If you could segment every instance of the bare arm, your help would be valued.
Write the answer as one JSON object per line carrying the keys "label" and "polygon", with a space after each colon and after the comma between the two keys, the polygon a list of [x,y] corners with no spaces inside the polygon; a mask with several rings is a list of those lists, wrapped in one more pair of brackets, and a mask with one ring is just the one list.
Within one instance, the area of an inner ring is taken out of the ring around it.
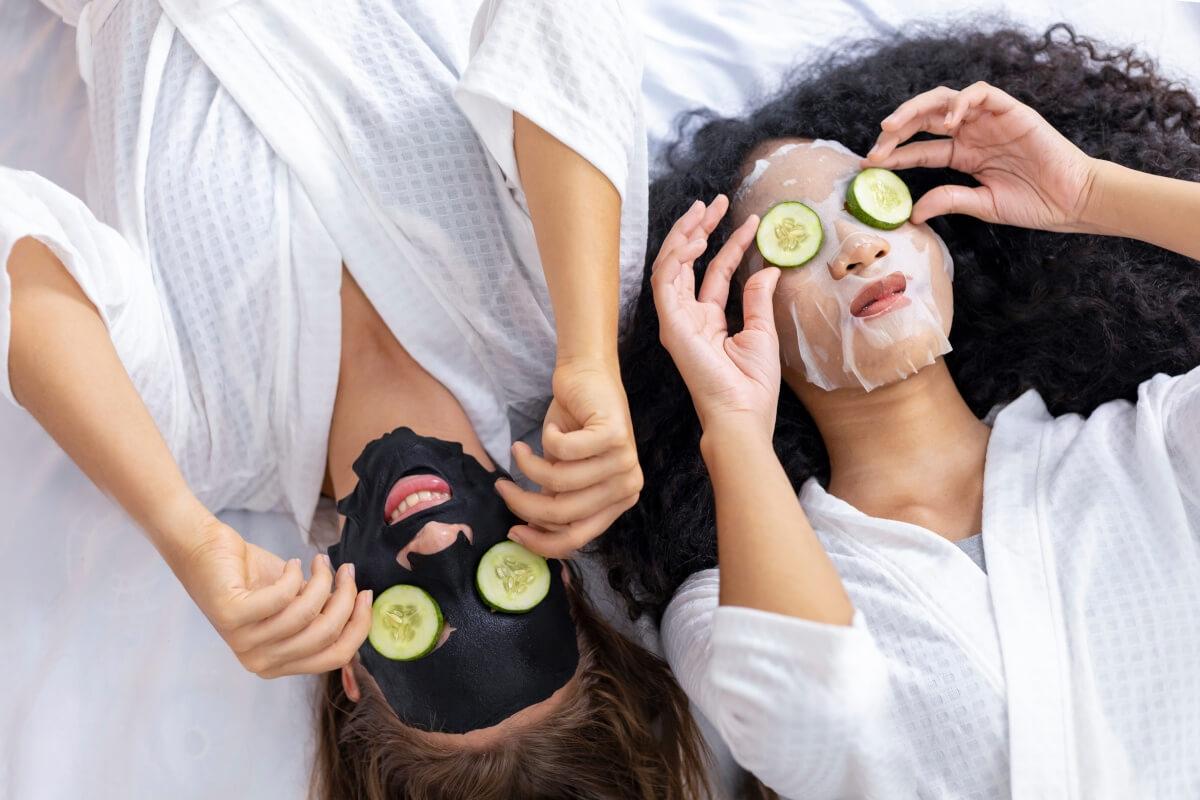
{"label": "bare arm", "polygon": [[200,543],[203,529],[212,517],[188,489],[167,445],[121,364],[100,314],[51,251],[40,242],[26,238],[15,244],[8,265],[12,286],[12,337],[9,367],[13,394],[100,489],[117,501],[145,531],[168,562],[177,562]]}
{"label": "bare arm", "polygon": [[557,362],[553,380],[554,397],[543,430],[544,459],[520,443],[512,451],[521,470],[545,489],[541,495],[526,491],[509,482],[498,483],[498,489],[516,515],[531,523],[513,528],[513,537],[545,555],[565,557],[607,529],[616,518],[635,503],[643,482],[617,359],[617,332],[619,296],[621,197],[612,183],[591,163],[520,114],[514,113],[514,148],[556,320]]}
{"label": "bare arm", "polygon": [[1200,231],[1197,226],[1200,216],[1200,183],[1186,181],[1143,173],[1111,162],[1094,160],[1094,176],[1083,215],[1083,227],[1090,232],[1138,239],[1200,261]]}
{"label": "bare arm", "polygon": [[265,677],[331,670],[348,662],[365,636],[370,620],[370,593],[356,594],[352,575],[343,570],[335,578],[324,555],[317,558],[307,585],[298,560],[284,561],[246,541],[207,510],[192,493],[149,412],[123,366],[102,317],[54,253],[38,241],[27,238],[16,242],[7,265],[12,287],[9,376],[14,395],[99,488],[120,503],[147,534],[191,596],[247,669]]}
{"label": "bare arm", "polygon": [[779,613],[815,622],[851,625],[854,611],[839,576],[812,529],[772,447],[780,380],[779,344],[773,317],[772,298],[780,270],[762,270],[747,281],[744,291],[744,329],[729,337],[725,312],[731,278],[755,234],[759,218],[750,216],[712,259],[697,294],[693,271],[694,260],[706,250],[707,238],[728,209],[728,200],[720,195],[707,207],[698,202],[678,220],[665,240],[653,268],[652,284],[662,343],[670,353],[689,390],[703,429],[701,448],[713,484],[717,516],[718,553],[721,570],[720,603]]}
{"label": "bare arm", "polygon": [[722,422],[711,424],[703,433],[700,447],[713,484],[716,505],[721,605],[739,606],[794,616],[816,622],[850,625],[854,610],[835,569],[816,536],[773,449],[770,439],[762,435],[758,428]]}

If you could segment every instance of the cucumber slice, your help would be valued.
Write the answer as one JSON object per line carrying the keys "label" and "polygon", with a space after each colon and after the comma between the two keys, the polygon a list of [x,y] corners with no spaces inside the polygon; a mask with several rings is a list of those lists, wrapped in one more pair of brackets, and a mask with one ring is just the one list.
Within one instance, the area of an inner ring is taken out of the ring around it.
{"label": "cucumber slice", "polygon": [[505,541],[492,546],[481,559],[476,574],[476,587],[482,599],[493,610],[511,613],[526,613],[540,603],[548,594],[550,586],[550,569],[545,559],[533,553],[515,542]]}
{"label": "cucumber slice", "polygon": [[851,182],[847,190],[846,208],[855,217],[866,224],[878,228],[888,230],[897,228],[909,219],[913,206],[912,198],[907,186],[894,172],[880,168],[869,168],[859,172]]}
{"label": "cucumber slice", "polygon": [[389,659],[403,661],[415,660],[429,654],[438,644],[444,625],[444,620],[439,606],[432,596],[422,589],[413,585],[401,584],[390,587],[379,595],[372,606],[372,623],[368,638],[375,650]]}
{"label": "cucumber slice", "polygon": [[812,259],[820,249],[823,241],[823,231],[820,218],[808,205],[794,201],[784,201],[775,205],[762,216],[756,235],[758,249],[768,263],[780,267],[798,267]]}

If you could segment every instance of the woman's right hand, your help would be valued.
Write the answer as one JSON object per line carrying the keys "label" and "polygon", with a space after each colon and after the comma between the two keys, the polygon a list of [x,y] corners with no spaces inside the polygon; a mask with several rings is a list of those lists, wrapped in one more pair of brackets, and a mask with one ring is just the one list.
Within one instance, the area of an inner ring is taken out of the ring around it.
{"label": "woman's right hand", "polygon": [[751,276],[743,291],[744,326],[741,332],[729,337],[725,311],[731,279],[756,232],[759,218],[751,216],[732,235],[710,262],[697,296],[692,263],[707,249],[707,238],[728,210],[728,198],[719,194],[708,207],[698,200],[671,228],[653,265],[651,283],[660,326],[660,340],[673,359],[687,385],[703,428],[708,431],[716,420],[747,419],[770,440],[773,434],[781,374],[778,339],[774,323],[772,297],[781,273],[777,268],[767,268]]}
{"label": "woman's right hand", "polygon": [[170,563],[186,590],[246,669],[264,678],[327,672],[348,664],[369,633],[373,597],[369,591],[356,592],[352,565],[346,564],[334,575],[327,555],[314,557],[310,581],[305,582],[299,558],[287,561],[249,542],[214,517],[203,523],[199,544]]}

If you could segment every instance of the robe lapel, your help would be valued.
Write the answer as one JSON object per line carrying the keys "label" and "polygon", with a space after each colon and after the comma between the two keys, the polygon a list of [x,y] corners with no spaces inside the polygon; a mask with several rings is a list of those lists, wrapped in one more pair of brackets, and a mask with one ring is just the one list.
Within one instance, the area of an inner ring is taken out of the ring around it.
{"label": "robe lapel", "polygon": [[1007,681],[1012,789],[1013,797],[1066,799],[1077,797],[1078,777],[1074,770],[1068,654],[1056,565],[1041,495],[1038,491],[1043,441],[1050,416],[1037,393],[1029,391],[998,416],[988,447],[983,514],[983,540],[997,628]]}
{"label": "robe lapel", "polygon": [[999,694],[1004,694],[1004,678],[999,646],[992,620],[991,602],[987,576],[959,547],[937,534],[916,525],[868,516],[842,500],[829,494],[813,479],[802,487],[801,501],[813,527],[823,537],[837,537],[839,543],[869,559],[890,574],[898,587],[917,600],[948,629],[978,669]]}

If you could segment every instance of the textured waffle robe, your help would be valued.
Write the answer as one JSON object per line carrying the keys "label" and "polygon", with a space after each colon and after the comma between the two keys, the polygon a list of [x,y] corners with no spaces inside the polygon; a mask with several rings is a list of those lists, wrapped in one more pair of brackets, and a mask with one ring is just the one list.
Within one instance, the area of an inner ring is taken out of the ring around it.
{"label": "textured waffle robe", "polygon": [[[493,459],[508,465],[510,442],[537,429],[550,395],[555,348],[554,319],[512,147],[512,114],[518,111],[597,166],[622,194],[622,297],[627,300],[640,282],[645,237],[646,169],[639,41],[619,1],[568,5],[555,0],[290,2],[272,0],[214,3],[185,0],[61,0],[51,5],[78,29],[78,62],[89,93],[92,136],[86,205],[34,175],[0,169],[0,258],[23,236],[34,236],[53,248],[104,318],[123,362],[196,494],[211,509],[283,510],[309,529],[322,482],[340,351],[339,286],[343,261],[403,347],[457,397]],[[0,391],[12,398],[8,383],[9,279],[0,269]]]}
{"label": "textured waffle robe", "polygon": [[799,501],[849,591],[856,612],[852,626],[833,626],[750,609],[718,605],[719,570],[695,573],[679,588],[662,621],[665,651],[684,688],[723,735],[738,761],[787,798],[802,800],[829,798],[1042,798],[1058,800],[1200,798],[1200,447],[1200,367],[1181,377],[1157,376],[1140,386],[1138,401],[1105,403],[1089,416],[1052,417],[1032,390],[1001,411],[995,419],[985,466],[982,534],[987,573],[950,541],[916,525],[869,517],[808,480]]}

